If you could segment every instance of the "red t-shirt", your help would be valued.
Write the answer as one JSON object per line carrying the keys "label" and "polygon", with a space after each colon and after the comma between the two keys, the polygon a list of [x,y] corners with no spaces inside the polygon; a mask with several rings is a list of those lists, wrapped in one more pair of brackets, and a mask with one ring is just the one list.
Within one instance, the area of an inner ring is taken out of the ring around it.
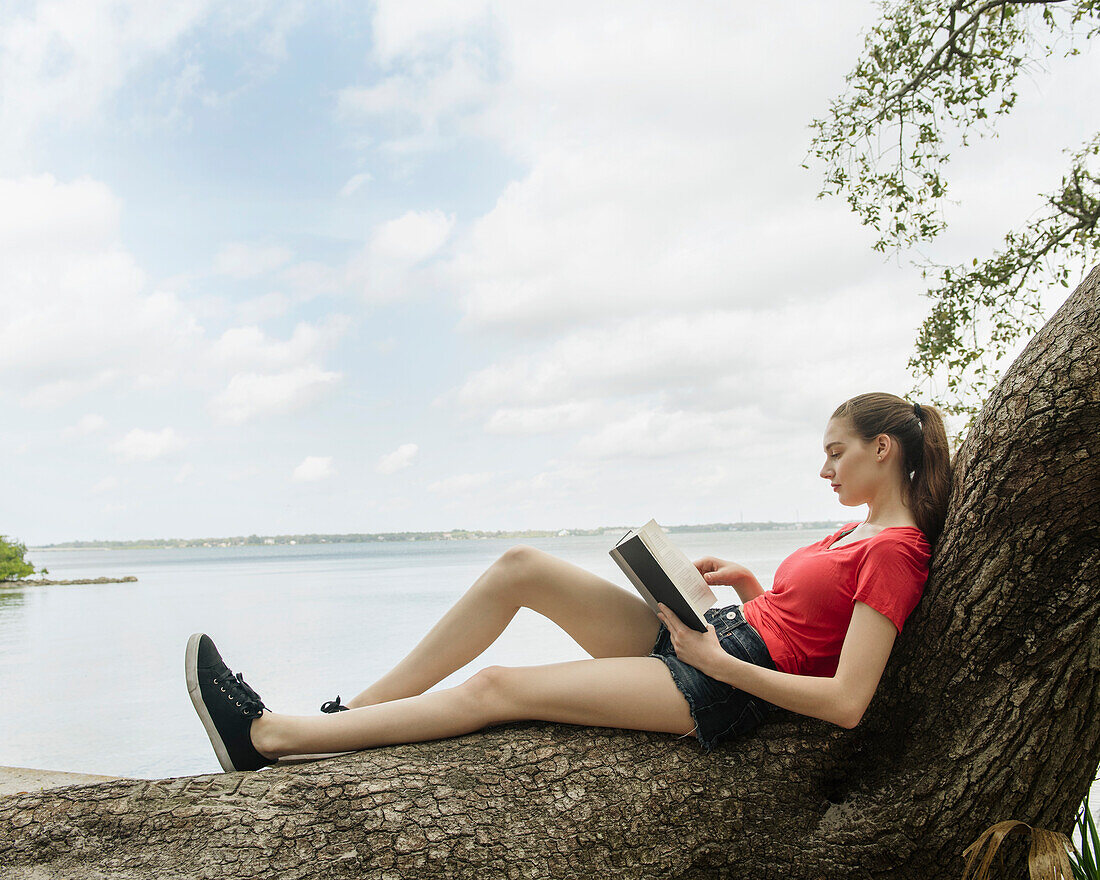
{"label": "red t-shirt", "polygon": [[856,601],[863,602],[888,617],[899,630],[918,602],[926,582],[931,548],[920,529],[910,526],[889,527],[875,535],[829,550],[830,544],[858,524],[852,522],[835,533],[810,546],[799,549],[782,562],[775,573],[773,588],[743,605],[744,618],[760,633],[779,671],[825,677],[834,676]]}

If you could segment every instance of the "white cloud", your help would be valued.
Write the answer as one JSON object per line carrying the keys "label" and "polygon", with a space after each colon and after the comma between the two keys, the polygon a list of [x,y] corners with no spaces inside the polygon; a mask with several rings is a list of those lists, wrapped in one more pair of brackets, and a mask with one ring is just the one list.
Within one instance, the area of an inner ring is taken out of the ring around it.
{"label": "white cloud", "polygon": [[[239,305],[236,310],[243,320],[260,321],[285,314],[292,305],[309,301],[321,295],[341,296],[353,291],[371,303],[390,302],[436,288],[446,281],[440,273],[444,250],[455,228],[455,216],[439,210],[410,210],[395,218],[377,224],[368,233],[361,247],[342,263],[330,264],[314,260],[290,262],[290,251],[279,248],[259,248],[239,244],[223,249],[215,266],[220,273],[243,279],[274,273],[273,277],[287,292],[273,291]],[[365,182],[356,174],[344,188],[353,191]],[[230,341],[242,337],[244,328],[236,328],[229,333]]]}
{"label": "white cloud", "polygon": [[394,156],[424,152],[440,145],[442,132],[459,124],[464,114],[470,114],[485,106],[494,91],[487,66],[489,60],[479,45],[459,42],[442,55],[418,62],[411,72],[403,69],[369,87],[344,89],[339,96],[339,113],[348,121],[366,119],[374,127],[381,125],[389,128],[393,136],[387,139],[381,150]]}
{"label": "white cloud", "polygon": [[179,127],[186,130],[190,129],[190,120],[187,115],[187,107],[196,98],[200,96],[205,77],[202,65],[194,60],[188,60],[183,63],[176,74],[165,78],[156,89],[155,102],[158,112],[149,117],[149,122],[159,122],[164,126],[171,128]]}
{"label": "white cloud", "polygon": [[460,35],[477,36],[487,23],[490,4],[476,0],[420,0],[415,6],[400,0],[378,0],[374,8],[374,17],[372,23],[373,49],[379,60],[388,65],[403,55],[420,55],[446,47]]}
{"label": "white cloud", "polygon": [[131,255],[118,244],[120,205],[106,185],[85,179],[64,183],[49,175],[0,180],[0,302],[6,317],[0,328],[0,385],[14,388],[25,403],[52,406],[111,383],[127,382],[135,386],[163,381],[192,362],[203,333],[191,311],[171,292],[147,291],[146,278]]}
{"label": "white cloud", "polygon": [[167,456],[183,448],[186,444],[173,428],[167,427],[157,431],[149,431],[141,429],[133,429],[111,446],[111,450],[123,461],[150,461]]}
{"label": "white cloud", "polygon": [[259,64],[254,64],[254,68],[261,68],[255,73],[266,74],[287,57],[287,38],[304,20],[307,12],[312,5],[301,0],[281,0],[277,2],[266,2],[262,0],[250,0],[246,3],[226,4],[218,8],[220,23],[229,31],[249,33],[261,56]]}
{"label": "white cloud", "polygon": [[291,479],[295,482],[313,482],[325,479],[336,475],[336,470],[333,465],[333,457],[307,456],[293,471]]}
{"label": "white cloud", "polygon": [[359,288],[367,299],[375,302],[393,300],[417,291],[430,277],[427,264],[449,239],[456,218],[437,210],[426,211],[410,211],[395,219],[380,224],[373,230],[365,247],[349,261],[346,271],[349,283]]}
{"label": "white cloud", "polygon": [[215,273],[241,279],[252,278],[267,274],[287,264],[294,255],[290,250],[279,246],[253,244],[237,242],[224,245],[215,258],[213,268]]}
{"label": "white cloud", "polygon": [[331,315],[322,322],[315,324],[303,322],[296,326],[290,338],[284,341],[272,339],[257,326],[245,326],[230,328],[212,345],[211,356],[216,363],[233,368],[249,368],[265,370],[273,370],[305,365],[333,346],[348,328],[349,321],[341,315]]}
{"label": "white cloud", "polygon": [[493,474],[484,472],[477,473],[466,473],[454,475],[429,484],[428,490],[434,493],[442,495],[460,495],[481,488],[491,481]]}
{"label": "white cloud", "polygon": [[[823,77],[771,76],[765,88],[746,88],[761,69],[787,69],[777,57],[772,23],[751,8],[641,3],[629,17],[599,4],[568,2],[552,7],[489,1],[466,3],[438,2],[429,14],[419,4],[379,3],[373,19],[374,59],[389,75],[367,88],[342,92],[341,106],[350,119],[357,112],[391,128],[376,150],[445,147],[459,137],[481,137],[527,169],[502,192],[493,208],[455,238],[446,268],[451,288],[460,292],[465,328],[500,327],[509,333],[552,334],[585,322],[652,309],[701,310],[734,304],[757,307],[802,298],[822,277],[855,280],[867,271],[862,245],[851,246],[858,227],[839,202],[815,202],[816,180],[800,167],[806,147],[805,123],[826,101],[834,85]],[[838,71],[858,42],[858,35],[820,45],[825,11],[811,10],[784,24],[783,59],[792,61],[810,52],[829,70]],[[757,137],[767,116],[769,136]]]}
{"label": "white cloud", "polygon": [[278,291],[273,291],[241,302],[236,308],[237,319],[246,324],[251,324],[265,321],[285,315],[294,303],[290,296]]}
{"label": "white cloud", "polygon": [[[24,402],[53,405],[122,379],[136,387],[164,384],[191,363],[203,333],[192,315],[174,294],[141,292],[142,281],[128,255],[95,255],[85,258],[58,253],[56,262],[19,276],[8,290],[16,301],[0,333],[0,383],[6,375],[24,389]],[[0,283],[20,271],[10,262],[0,270]],[[15,298],[52,287],[52,298]]]}
{"label": "white cloud", "polygon": [[118,478],[112,475],[103,478],[94,484],[91,489],[92,493],[96,494],[100,494],[113,491],[117,489],[119,485]]}
{"label": "white cloud", "polygon": [[[0,143],[0,163],[8,152],[18,159],[42,130],[57,129],[64,131],[90,120],[100,122],[108,113],[111,98],[140,75],[151,81],[150,68],[162,78],[159,87],[150,84],[152,108],[140,106],[126,122],[131,125],[158,122],[187,125],[187,104],[199,101],[210,106],[226,102],[275,71],[286,55],[287,36],[302,23],[310,6],[300,0],[248,0],[242,3],[217,4],[209,0],[181,0],[167,4],[152,4],[144,0],[39,0],[6,9],[0,24],[0,80],[4,85],[4,99],[0,104],[0,129],[6,136]],[[248,34],[241,44],[246,48],[229,90],[221,95],[205,88],[201,60],[204,26],[220,38]],[[172,72],[157,71],[158,64],[170,67]]]}
{"label": "white cloud", "polygon": [[341,379],[341,373],[325,371],[314,364],[273,374],[241,373],[234,375],[224,390],[211,401],[211,409],[216,417],[230,423],[242,423],[256,417],[291,412],[312,402]]}
{"label": "white cloud", "polygon": [[745,413],[733,410],[715,412],[661,411],[642,411],[622,420],[608,424],[595,433],[581,438],[575,448],[580,456],[592,458],[672,458],[692,455],[705,450],[734,450],[743,445],[759,426],[756,419],[747,419]]}
{"label": "white cloud", "polygon": [[[767,310],[726,310],[687,314],[649,315],[579,329],[537,346],[526,344],[522,353],[503,359],[470,375],[457,391],[457,401],[469,410],[490,412],[486,428],[494,432],[533,433],[555,430],[566,420],[579,428],[598,421],[601,414],[618,419],[628,408],[713,410],[755,406],[780,418],[817,407],[823,385],[847,397],[847,389],[865,386],[870,375],[883,387],[901,387],[908,382],[902,353],[907,350],[910,331],[896,317],[914,313],[919,304],[906,303],[900,294],[857,286],[812,302]],[[877,308],[869,313],[865,303],[874,296]]]}
{"label": "white cloud", "polygon": [[538,434],[569,430],[590,424],[606,413],[605,407],[594,401],[571,401],[565,403],[543,406],[511,407],[501,407],[492,412],[485,425],[486,432],[497,434]]}
{"label": "white cloud", "polygon": [[67,437],[83,437],[97,432],[103,429],[107,423],[105,418],[98,414],[87,414],[82,417],[74,424],[63,429],[62,436]]}
{"label": "white cloud", "polygon": [[31,383],[32,387],[20,396],[20,402],[23,406],[31,408],[49,409],[56,408],[67,403],[118,381],[122,375],[119,369],[107,369],[105,370],[94,370],[80,379],[59,379],[38,384]]}
{"label": "white cloud", "polygon": [[373,58],[387,75],[367,87],[348,87],[339,93],[338,107],[346,120],[369,119],[372,132],[388,125],[391,134],[380,145],[381,150],[392,155],[436,147],[443,131],[462,124],[462,119],[487,104],[493,89],[493,67],[497,61],[490,4],[467,0],[425,0],[414,5],[386,0],[375,4],[371,25]]}
{"label": "white cloud", "polygon": [[564,499],[579,492],[589,496],[599,476],[599,471],[590,464],[555,460],[547,463],[549,467],[530,476],[512,481],[507,488],[512,497],[525,499],[537,495],[540,501],[549,496]]}
{"label": "white cloud", "polygon": [[376,466],[376,471],[381,474],[391,474],[411,466],[415,459],[419,448],[417,444],[408,443],[400,446],[394,451],[380,458]]}
{"label": "white cloud", "polygon": [[448,268],[454,289],[460,291],[466,328],[494,327],[548,335],[587,321],[657,309],[681,312],[725,306],[764,307],[808,297],[814,287],[862,279],[875,264],[866,259],[858,226],[840,202],[815,202],[809,181],[802,179],[804,200],[774,199],[765,212],[739,170],[738,154],[746,151],[736,143],[695,142],[669,134],[628,147],[597,141],[539,153],[529,174],[507,187],[493,207],[456,241]]}
{"label": "white cloud", "polygon": [[354,175],[348,179],[339,191],[339,195],[344,198],[349,197],[357,191],[364,185],[374,179],[372,175],[365,172],[354,174]]}
{"label": "white cloud", "polygon": [[345,268],[336,268],[317,261],[308,260],[293,264],[279,271],[278,280],[293,291],[295,301],[304,302],[322,294],[340,294],[348,285]]}
{"label": "white cloud", "polygon": [[58,245],[70,252],[91,252],[110,247],[115,243],[121,208],[119,201],[104,183],[85,177],[67,183],[59,182],[52,174],[0,179],[0,249],[6,254],[29,253],[46,255],[55,251]]}
{"label": "white cloud", "polygon": [[[196,316],[203,303],[183,300],[178,293],[152,289],[132,255],[119,245],[121,206],[109,188],[88,178],[65,183],[47,174],[34,177],[0,179],[0,303],[6,318],[0,325],[0,390],[13,394],[26,407],[55,408],[113,387],[129,390],[223,387],[212,401],[213,412],[224,421],[239,423],[265,413],[290,411],[310,402],[341,376],[322,367],[324,355],[336,345],[350,324],[341,314],[298,324],[287,339],[273,338],[255,325],[232,327],[210,342]],[[95,419],[70,426],[63,434],[71,438],[103,428]],[[235,270],[247,275],[241,258]],[[269,255],[268,266],[279,261]]]}
{"label": "white cloud", "polygon": [[439,210],[412,211],[378,224],[370,230],[363,245],[341,265],[329,265],[316,261],[305,261],[287,266],[278,272],[277,279],[290,290],[294,301],[304,301],[322,294],[339,296],[354,291],[370,303],[389,302],[434,289],[442,283],[439,268],[443,249],[451,237],[456,218]]}
{"label": "white cloud", "polygon": [[414,265],[435,253],[447,239],[454,224],[454,217],[437,210],[423,212],[409,211],[400,217],[382,224],[376,228],[372,236],[370,247],[372,255],[406,265]]}
{"label": "white cloud", "polygon": [[120,88],[130,73],[171,47],[183,35],[199,23],[212,3],[207,0],[187,0],[167,5],[149,4],[140,0],[113,0],[107,5],[76,0],[43,0],[18,11],[10,8],[0,23],[0,82],[4,82],[4,101],[0,103],[0,130],[5,132],[8,147],[19,146],[41,125],[75,123],[94,117],[110,95]]}
{"label": "white cloud", "polygon": [[584,413],[577,400],[636,393],[705,380],[737,368],[747,360],[742,345],[731,344],[731,340],[752,339],[760,319],[746,313],[714,312],[697,318],[679,315],[639,317],[616,324],[582,328],[510,359],[498,362],[470,376],[458,393],[460,401],[469,406],[502,406],[524,404],[540,407],[554,406],[542,418],[554,413]]}

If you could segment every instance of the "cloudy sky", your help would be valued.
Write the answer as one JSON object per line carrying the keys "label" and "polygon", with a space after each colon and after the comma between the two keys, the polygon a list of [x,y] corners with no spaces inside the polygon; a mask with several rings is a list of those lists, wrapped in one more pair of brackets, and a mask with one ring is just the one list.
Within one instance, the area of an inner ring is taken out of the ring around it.
{"label": "cloudy sky", "polygon": [[[768,4],[453,0],[346,2],[48,0],[7,4],[0,25],[0,442],[5,472],[0,529],[32,544],[76,539],[599,525],[845,517],[818,473],[822,427],[835,405],[855,392],[909,389],[905,365],[926,302],[908,257],[881,258],[840,200],[815,200],[821,169],[804,170],[811,121],[840,90],[876,12],[871,2]],[[957,156],[949,233],[930,253],[944,260],[984,253],[1039,206],[1037,194],[1058,184],[1065,156],[1096,127],[1096,52],[1025,79],[1018,111],[999,137]]]}

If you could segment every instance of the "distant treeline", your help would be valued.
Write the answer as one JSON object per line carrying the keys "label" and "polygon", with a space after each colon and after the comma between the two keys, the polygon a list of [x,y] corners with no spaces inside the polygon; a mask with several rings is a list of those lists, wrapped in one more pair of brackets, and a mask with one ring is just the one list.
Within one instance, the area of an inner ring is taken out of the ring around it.
{"label": "distant treeline", "polygon": [[[502,538],[519,539],[576,536],[612,535],[617,538],[628,531],[628,526],[582,529],[489,531],[455,529],[447,531],[331,534],[309,534],[264,536],[258,535],[212,538],[174,539],[145,539],[126,541],[73,541],[38,546],[33,549],[146,549],[212,547],[232,547],[256,545],[280,545],[451,540],[468,540]],[[707,524],[668,526],[667,530],[672,533],[817,529],[833,529],[843,524],[835,521],[791,522],[768,522],[711,523]]]}

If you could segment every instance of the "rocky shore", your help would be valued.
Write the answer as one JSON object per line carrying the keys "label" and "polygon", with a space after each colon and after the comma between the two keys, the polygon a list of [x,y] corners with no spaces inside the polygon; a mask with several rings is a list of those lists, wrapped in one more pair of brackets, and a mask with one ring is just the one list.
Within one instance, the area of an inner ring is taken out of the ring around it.
{"label": "rocky shore", "polygon": [[40,579],[31,579],[0,581],[0,587],[64,585],[82,585],[137,582],[138,578],[134,576],[127,576],[119,578],[100,577],[92,579],[72,579],[62,580]]}

